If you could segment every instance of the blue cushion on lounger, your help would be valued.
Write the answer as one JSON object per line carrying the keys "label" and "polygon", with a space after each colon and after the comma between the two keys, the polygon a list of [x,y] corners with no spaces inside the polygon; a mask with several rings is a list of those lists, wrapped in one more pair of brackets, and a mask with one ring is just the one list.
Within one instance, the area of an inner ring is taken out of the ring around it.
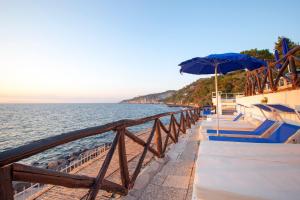
{"label": "blue cushion on lounger", "polygon": [[209,136],[209,140],[217,141],[221,141],[240,142],[261,143],[283,143],[285,142],[300,129],[300,127],[295,125],[284,123],[272,133],[269,138],[243,138],[235,137],[215,136]]}

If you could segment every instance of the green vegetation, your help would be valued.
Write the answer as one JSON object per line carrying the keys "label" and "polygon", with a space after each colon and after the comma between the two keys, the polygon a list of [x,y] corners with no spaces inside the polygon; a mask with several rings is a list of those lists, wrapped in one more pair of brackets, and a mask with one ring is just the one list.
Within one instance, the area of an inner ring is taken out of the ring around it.
{"label": "green vegetation", "polygon": [[[275,42],[275,46],[274,49],[277,49],[279,53],[280,58],[281,57],[283,56],[282,53],[282,39],[284,38],[282,35],[280,38],[279,36],[277,42]],[[297,44],[289,39],[290,38],[285,37],[287,40],[288,48],[291,49],[298,45],[299,45],[299,43]],[[300,52],[299,51],[296,55],[296,56],[300,56]]]}
{"label": "green vegetation", "polygon": [[259,50],[255,48],[255,49],[246,50],[241,52],[240,53],[249,55],[255,57],[259,59],[272,60],[274,59],[274,55],[267,49],[265,49]]}
{"label": "green vegetation", "polygon": [[[165,103],[174,104],[194,104],[207,105],[211,104],[211,95],[215,90],[214,80],[214,76],[208,78],[204,78],[200,79],[193,83],[179,90],[172,96],[165,99]],[[244,86],[245,80],[245,71],[237,71],[237,72],[226,74],[228,75],[222,75],[218,76],[218,87],[220,91],[230,93],[243,92],[245,85]]]}
{"label": "green vegetation", "polygon": [[[209,78],[202,78],[187,86],[179,90],[171,96],[165,99],[164,102],[170,104],[191,104],[208,105],[212,104],[211,99],[211,94],[215,91],[214,84],[214,76]],[[245,78],[246,71],[237,71],[237,72],[226,74],[228,75],[222,75],[218,76],[218,85],[219,91],[230,93],[244,93],[245,83],[246,76]],[[240,53],[246,54],[261,59],[270,60],[274,60],[274,55],[267,49],[260,50],[256,49],[245,50]],[[282,38],[284,37],[280,37],[279,36],[274,48],[275,49],[279,50],[279,55],[282,56],[281,46]],[[288,45],[290,49],[296,46],[296,43],[287,38]]]}

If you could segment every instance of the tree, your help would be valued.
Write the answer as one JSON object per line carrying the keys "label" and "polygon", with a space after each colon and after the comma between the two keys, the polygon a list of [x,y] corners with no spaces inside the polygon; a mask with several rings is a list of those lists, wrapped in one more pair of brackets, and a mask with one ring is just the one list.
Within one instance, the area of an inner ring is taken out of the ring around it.
{"label": "tree", "polygon": [[[209,78],[203,78],[183,88],[170,97],[166,99],[166,102],[175,103],[194,103],[202,105],[212,104],[211,99],[212,99],[211,94],[215,91],[214,84],[214,77]],[[226,74],[226,76],[222,75],[218,77],[219,86],[219,91],[230,93],[241,93],[245,90],[246,77],[246,73],[243,69],[242,71],[238,71]],[[240,53],[245,54],[255,57],[259,59],[270,60],[275,61],[273,53],[266,49],[262,49],[260,50],[256,48],[255,49],[245,50]],[[275,44],[275,49],[279,50],[279,54],[282,55],[282,51],[281,42],[283,37],[278,37],[278,41]],[[287,38],[289,49],[291,49],[296,46],[296,43]],[[300,51],[297,57],[300,57]],[[296,60],[296,64],[299,68],[299,63],[298,66]]]}
{"label": "tree", "polygon": [[250,56],[252,56],[259,59],[272,60],[274,59],[274,55],[267,49],[258,50],[257,48],[253,49],[247,50],[240,52],[242,54],[246,54]]}
{"label": "tree", "polygon": [[[286,39],[288,46],[289,50],[290,50],[296,46],[300,44],[297,44],[290,39],[288,38],[283,36],[279,36],[277,42],[275,42],[275,46],[274,50],[277,50],[279,54],[280,58],[283,57],[282,48],[282,39],[285,38],[286,38]],[[296,56],[300,56],[300,52],[297,52]]]}

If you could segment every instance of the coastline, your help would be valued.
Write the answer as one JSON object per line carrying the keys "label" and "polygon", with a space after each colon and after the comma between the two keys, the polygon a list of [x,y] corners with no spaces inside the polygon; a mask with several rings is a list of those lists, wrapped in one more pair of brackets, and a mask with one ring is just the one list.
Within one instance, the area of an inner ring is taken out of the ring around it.
{"label": "coastline", "polygon": [[125,104],[140,105],[165,105],[169,107],[177,107],[188,108],[199,107],[196,105],[190,105],[180,104],[164,103],[156,103],[148,102],[150,103],[145,102],[141,103],[137,102],[119,102],[119,104]]}

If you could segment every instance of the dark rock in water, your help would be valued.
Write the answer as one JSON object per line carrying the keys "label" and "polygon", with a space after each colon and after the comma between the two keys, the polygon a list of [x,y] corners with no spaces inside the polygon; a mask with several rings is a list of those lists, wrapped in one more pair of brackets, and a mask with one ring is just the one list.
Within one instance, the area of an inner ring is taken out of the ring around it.
{"label": "dark rock in water", "polygon": [[77,159],[79,157],[77,156],[69,156],[71,157],[67,160],[70,162],[71,162]]}
{"label": "dark rock in water", "polygon": [[77,151],[79,152],[73,152],[71,155],[71,157],[74,156],[78,157],[81,153],[81,151]]}
{"label": "dark rock in water", "polygon": [[[45,167],[46,169],[59,170],[64,168],[70,164],[71,163],[76,162],[77,159],[78,161],[81,157],[85,157],[92,154],[94,151],[94,149],[86,149],[82,150],[79,151],[75,152],[74,152],[69,155],[63,156],[61,156],[56,160],[51,161],[47,163]],[[41,164],[37,162],[33,162],[32,164],[33,166],[38,165],[40,165]]]}
{"label": "dark rock in water", "polygon": [[47,163],[42,163],[38,166],[41,168],[47,168]]}
{"label": "dark rock in water", "polygon": [[60,163],[56,160],[48,162],[47,167],[47,169],[53,169],[54,170],[58,168],[59,164]]}
{"label": "dark rock in water", "polygon": [[41,164],[39,162],[35,161],[30,164],[33,166],[39,166]]}
{"label": "dark rock in water", "polygon": [[63,168],[67,166],[67,164],[68,166],[70,162],[69,160],[64,158],[62,158],[48,162],[46,169],[47,167],[47,169],[58,170]]}
{"label": "dark rock in water", "polygon": [[69,161],[65,159],[60,159],[58,160],[57,161],[60,169],[61,168],[62,168],[68,165],[69,163]]}

